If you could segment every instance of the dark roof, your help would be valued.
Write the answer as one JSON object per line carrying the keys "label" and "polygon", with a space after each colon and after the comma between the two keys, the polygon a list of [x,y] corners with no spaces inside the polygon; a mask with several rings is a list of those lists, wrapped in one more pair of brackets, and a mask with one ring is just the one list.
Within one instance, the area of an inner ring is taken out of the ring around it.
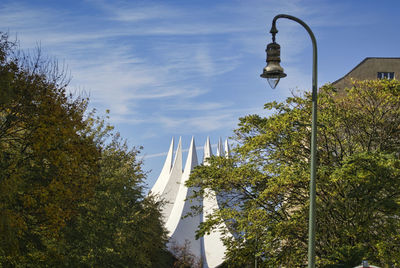
{"label": "dark roof", "polygon": [[344,78],[348,75],[354,70],[364,63],[365,62],[370,59],[399,59],[400,61],[400,57],[367,57],[363,60],[357,65],[346,74],[342,77],[333,82],[332,84],[334,84],[338,82]]}

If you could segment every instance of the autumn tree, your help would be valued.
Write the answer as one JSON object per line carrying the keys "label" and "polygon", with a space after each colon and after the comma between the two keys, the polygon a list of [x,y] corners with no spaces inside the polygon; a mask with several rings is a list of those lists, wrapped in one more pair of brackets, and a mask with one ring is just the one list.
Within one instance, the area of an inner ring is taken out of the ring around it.
{"label": "autumn tree", "polygon": [[[339,92],[331,85],[324,85],[319,92],[317,202],[317,225],[316,244],[317,266],[322,267],[352,267],[359,264],[363,258],[382,266],[400,264],[400,118],[400,83],[395,80],[375,80],[371,81],[355,81],[352,88]],[[234,267],[241,267],[257,261],[260,267],[301,267],[307,264],[307,239],[309,200],[309,180],[311,121],[311,96],[307,93],[303,96],[294,96],[281,103],[273,102],[265,104],[265,109],[273,111],[272,116],[249,115],[241,118],[234,137],[238,144],[231,158],[211,158],[209,166],[200,166],[192,173],[188,185],[202,188],[193,198],[199,198],[209,191],[203,191],[208,188],[214,189],[219,196],[221,209],[208,218],[199,228],[198,235],[203,235],[224,221],[233,235],[225,235],[224,240],[227,247],[227,262]]]}
{"label": "autumn tree", "polygon": [[191,252],[191,247],[189,239],[184,241],[183,245],[179,244],[175,241],[170,241],[170,245],[169,248],[173,255],[175,259],[174,264],[169,267],[178,268],[199,268],[203,267],[203,263],[201,258],[197,257],[196,255]]}
{"label": "autumn tree", "polygon": [[77,212],[78,204],[91,196],[98,179],[98,161],[100,150],[90,137],[81,134],[86,128],[86,123],[83,117],[87,103],[85,99],[78,98],[74,99],[66,93],[65,76],[57,70],[58,66],[48,59],[43,59],[40,54],[30,57],[18,52],[16,44],[8,41],[7,35],[1,34],[0,80],[2,95],[0,110],[0,207],[1,221],[0,225],[1,257],[3,263],[15,264],[28,263],[39,265],[44,262],[58,257],[58,249],[57,245],[62,229]]}
{"label": "autumn tree", "polygon": [[0,267],[166,267],[171,258],[166,249],[166,233],[161,219],[160,204],[151,197],[145,197],[143,184],[146,174],[142,170],[142,163],[138,157],[139,150],[127,146],[104,120],[96,116],[94,112],[87,112],[88,100],[67,93],[68,80],[63,70],[55,61],[44,58],[39,51],[32,56],[22,53],[15,42],[10,42],[7,34],[0,34]]}

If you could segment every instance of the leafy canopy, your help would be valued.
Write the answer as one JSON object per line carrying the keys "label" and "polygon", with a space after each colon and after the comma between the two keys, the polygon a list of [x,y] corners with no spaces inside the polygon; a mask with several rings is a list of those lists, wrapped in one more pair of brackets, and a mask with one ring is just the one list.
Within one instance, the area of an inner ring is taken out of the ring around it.
{"label": "leafy canopy", "polygon": [[[365,259],[377,265],[400,265],[400,163],[399,159],[400,145],[400,81],[376,80],[371,81],[355,81],[352,88],[337,92],[332,85],[325,85],[320,89],[318,99],[318,147],[316,255],[318,267],[353,267]],[[274,113],[270,116],[249,115],[239,119],[239,126],[235,131],[234,139],[237,143],[234,153],[229,159],[213,157],[209,165],[196,168],[189,179],[188,186],[198,186],[202,189],[191,198],[200,198],[211,187],[220,197],[220,210],[215,212],[198,230],[198,236],[203,235],[223,222],[234,235],[225,234],[224,241],[228,249],[226,261],[234,267],[252,264],[255,260],[263,267],[274,267],[280,265],[288,267],[301,267],[307,264],[307,240],[309,200],[309,180],[311,121],[311,95],[307,93],[303,96],[294,96],[281,103],[273,102],[265,104],[265,108]]]}
{"label": "leafy canopy", "polygon": [[145,197],[143,183],[146,175],[142,170],[142,163],[138,158],[139,150],[129,148],[104,120],[95,116],[94,112],[87,113],[88,100],[67,94],[68,80],[56,62],[43,58],[39,52],[33,57],[18,51],[16,43],[9,41],[7,34],[0,33],[0,267],[165,267],[170,259],[165,247],[166,235],[161,218],[160,204],[151,197]]}

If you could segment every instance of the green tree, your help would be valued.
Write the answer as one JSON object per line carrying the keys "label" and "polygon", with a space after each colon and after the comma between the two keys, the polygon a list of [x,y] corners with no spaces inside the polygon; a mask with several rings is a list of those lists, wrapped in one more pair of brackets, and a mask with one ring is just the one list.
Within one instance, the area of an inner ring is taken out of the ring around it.
{"label": "green tree", "polygon": [[[400,201],[400,85],[398,81],[379,80],[373,81],[355,81],[353,87],[339,93],[329,84],[319,90],[317,205],[317,262],[319,267],[353,267],[365,258],[378,265],[399,265]],[[195,169],[189,180],[188,186],[198,186],[202,189],[192,198],[200,198],[207,188],[213,189],[222,197],[221,210],[217,211],[199,228],[198,235],[203,235],[223,221],[234,235],[225,235],[224,241],[228,249],[227,260],[234,268],[250,264],[256,260],[261,267],[274,267],[280,265],[288,267],[303,267],[307,261],[307,238],[309,199],[309,178],[311,123],[311,97],[308,93],[303,96],[292,96],[282,103],[271,102],[265,105],[265,109],[275,111],[269,118],[251,114],[240,119],[239,127],[235,132],[236,147],[233,156],[228,159],[214,157],[210,161],[210,166],[201,166]]]}
{"label": "green tree", "polygon": [[155,201],[153,197],[145,197],[143,186],[145,175],[142,170],[142,162],[137,159],[139,151],[133,148],[129,150],[126,143],[121,142],[118,134],[113,136],[112,141],[103,148],[100,164],[100,182],[96,185],[94,197],[81,205],[79,216],[67,227],[68,252],[71,262],[66,266],[105,267],[164,267],[172,257],[166,252],[166,232],[163,226],[160,210],[161,203]]}

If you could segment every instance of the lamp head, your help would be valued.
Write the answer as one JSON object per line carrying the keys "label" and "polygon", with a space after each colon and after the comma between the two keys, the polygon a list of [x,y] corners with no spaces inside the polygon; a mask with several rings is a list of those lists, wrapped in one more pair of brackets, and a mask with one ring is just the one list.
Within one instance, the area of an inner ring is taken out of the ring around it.
{"label": "lamp head", "polygon": [[280,65],[280,45],[275,42],[268,44],[266,50],[267,56],[266,60],[267,64],[265,68],[264,67],[263,72],[260,76],[267,79],[270,86],[274,89],[277,85],[279,83],[280,79],[287,76],[284,72],[284,70]]}

